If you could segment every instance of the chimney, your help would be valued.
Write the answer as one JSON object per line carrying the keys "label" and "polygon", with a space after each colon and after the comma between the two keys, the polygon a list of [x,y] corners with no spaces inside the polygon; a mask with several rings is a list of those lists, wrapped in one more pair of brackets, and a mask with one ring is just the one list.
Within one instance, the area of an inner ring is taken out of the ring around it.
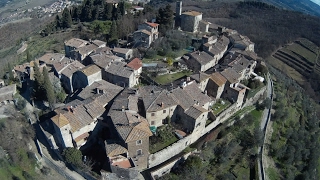
{"label": "chimney", "polygon": [[122,107],[122,112],[126,111],[125,110],[125,107],[123,105]]}
{"label": "chimney", "polygon": [[205,89],[204,94],[207,95],[207,90],[206,91]]}
{"label": "chimney", "polygon": [[186,78],[187,82],[191,81],[190,80],[190,77],[189,76]]}
{"label": "chimney", "polygon": [[164,103],[162,101],[161,103],[161,107],[163,108],[164,107]]}
{"label": "chimney", "polygon": [[139,94],[139,90],[137,89],[135,92],[136,96],[137,95]]}
{"label": "chimney", "polygon": [[73,106],[70,106],[70,110],[73,114],[74,113],[74,109]]}
{"label": "chimney", "polygon": [[68,112],[72,111],[70,110],[70,106],[67,107]]}

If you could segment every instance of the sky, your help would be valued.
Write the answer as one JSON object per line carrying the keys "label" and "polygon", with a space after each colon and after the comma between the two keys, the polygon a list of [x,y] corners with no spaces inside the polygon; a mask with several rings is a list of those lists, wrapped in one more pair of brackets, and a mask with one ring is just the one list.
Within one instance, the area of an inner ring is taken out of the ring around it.
{"label": "sky", "polygon": [[320,0],[310,0],[312,1],[320,6]]}

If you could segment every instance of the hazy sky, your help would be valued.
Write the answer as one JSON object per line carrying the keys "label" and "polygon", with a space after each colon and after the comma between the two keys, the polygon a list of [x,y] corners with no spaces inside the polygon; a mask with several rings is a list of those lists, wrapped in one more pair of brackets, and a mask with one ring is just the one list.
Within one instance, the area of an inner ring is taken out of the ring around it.
{"label": "hazy sky", "polygon": [[310,0],[319,5],[320,5],[320,0]]}

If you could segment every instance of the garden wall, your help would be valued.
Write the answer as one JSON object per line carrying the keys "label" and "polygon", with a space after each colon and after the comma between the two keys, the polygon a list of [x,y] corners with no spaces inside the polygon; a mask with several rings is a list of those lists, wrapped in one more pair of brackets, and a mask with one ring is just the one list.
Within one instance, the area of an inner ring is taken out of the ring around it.
{"label": "garden wall", "polygon": [[[148,161],[148,168],[151,168],[156,166],[179,154],[180,153],[191,144],[195,142],[201,137],[209,132],[221,123],[222,123],[229,118],[236,112],[241,109],[235,104],[233,104],[219,115],[219,116],[215,118],[215,120],[211,123],[204,129],[195,133],[193,133],[187,136],[162,150],[150,155]],[[210,112],[211,116],[213,115]]]}
{"label": "garden wall", "polygon": [[157,179],[157,178],[169,173],[171,170],[173,168],[181,163],[188,158],[191,153],[190,151],[189,153],[187,153],[181,157],[179,157],[175,159],[170,162],[167,163],[159,168],[155,169],[155,170],[150,172],[152,179]]}
{"label": "garden wall", "polygon": [[263,97],[263,95],[266,90],[267,86],[265,86],[261,88],[254,96],[249,99],[247,99],[243,106],[244,107],[250,106],[255,104],[260,98],[262,95]]}

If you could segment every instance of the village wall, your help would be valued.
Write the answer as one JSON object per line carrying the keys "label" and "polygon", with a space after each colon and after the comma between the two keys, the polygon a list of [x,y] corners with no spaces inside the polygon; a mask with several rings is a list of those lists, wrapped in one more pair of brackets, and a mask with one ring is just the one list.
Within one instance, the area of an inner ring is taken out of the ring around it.
{"label": "village wall", "polygon": [[252,97],[246,100],[246,101],[243,105],[243,107],[251,106],[255,104],[261,97],[263,97],[264,94],[266,90],[267,86],[263,86],[265,87],[261,88],[261,90],[260,90]]}
{"label": "village wall", "polygon": [[[209,132],[221,123],[222,123],[232,116],[235,112],[241,109],[237,104],[232,104],[229,108],[222,112],[219,116],[215,118],[215,120],[201,131],[189,135],[162,150],[150,155],[149,158],[149,164],[148,168],[151,168],[156,166],[166,161],[171,158],[180,153],[187,147],[191,144],[195,142],[202,136]],[[209,116],[212,116],[212,113],[209,113]]]}
{"label": "village wall", "polygon": [[151,172],[150,173],[151,177],[153,180],[164,175],[169,173],[171,170],[171,169],[175,167],[186,160],[191,154],[191,152],[187,153],[181,157],[179,157],[172,161],[157,169]]}

